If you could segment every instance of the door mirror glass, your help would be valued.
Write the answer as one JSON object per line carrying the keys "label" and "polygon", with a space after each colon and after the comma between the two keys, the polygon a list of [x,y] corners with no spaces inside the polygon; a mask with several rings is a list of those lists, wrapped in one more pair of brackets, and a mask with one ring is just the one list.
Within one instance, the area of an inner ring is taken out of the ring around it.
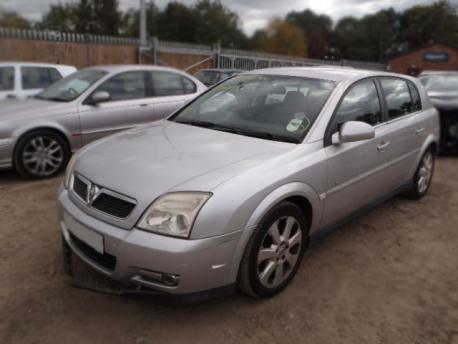
{"label": "door mirror glass", "polygon": [[96,104],[109,101],[111,98],[110,94],[108,92],[104,91],[97,91],[92,97],[92,103],[95,104]]}
{"label": "door mirror glass", "polygon": [[332,137],[332,143],[337,144],[353,142],[367,140],[371,139],[375,137],[375,132],[374,128],[370,125],[364,122],[356,121],[350,121],[344,123],[341,127],[339,132],[336,132]]}

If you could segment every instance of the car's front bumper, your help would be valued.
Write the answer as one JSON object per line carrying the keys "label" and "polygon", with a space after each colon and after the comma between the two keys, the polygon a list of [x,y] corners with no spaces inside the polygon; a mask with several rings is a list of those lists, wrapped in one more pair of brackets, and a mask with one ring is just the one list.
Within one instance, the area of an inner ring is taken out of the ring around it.
{"label": "car's front bumper", "polygon": [[0,138],[0,169],[7,169],[12,167],[12,159],[14,148],[14,139],[10,138]]}
{"label": "car's front bumper", "polygon": [[[237,260],[238,245],[244,231],[242,230],[219,236],[196,240],[179,239],[151,233],[134,228],[130,230],[122,229],[106,223],[86,214],[69,199],[67,190],[61,188],[59,192],[60,214],[60,223],[63,236],[72,251],[92,267],[103,274],[122,282],[139,284],[163,292],[174,294],[189,294],[227,286],[235,283],[236,275],[234,260]],[[92,240],[95,232],[96,237],[102,237],[103,247],[102,254],[93,249],[88,243]],[[164,284],[161,279],[166,273],[169,278],[175,279],[176,285]]]}

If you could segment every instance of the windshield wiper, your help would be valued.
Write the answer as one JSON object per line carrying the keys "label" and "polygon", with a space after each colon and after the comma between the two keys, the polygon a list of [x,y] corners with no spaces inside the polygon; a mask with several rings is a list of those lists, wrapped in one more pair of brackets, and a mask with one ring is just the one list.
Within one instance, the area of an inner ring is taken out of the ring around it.
{"label": "windshield wiper", "polygon": [[209,128],[215,130],[227,132],[236,134],[240,135],[253,137],[270,140],[294,143],[298,143],[298,139],[293,138],[274,134],[266,132],[259,132],[255,131],[223,126],[213,122],[205,121],[187,120],[189,121],[175,121],[178,123],[187,124],[200,127]]}

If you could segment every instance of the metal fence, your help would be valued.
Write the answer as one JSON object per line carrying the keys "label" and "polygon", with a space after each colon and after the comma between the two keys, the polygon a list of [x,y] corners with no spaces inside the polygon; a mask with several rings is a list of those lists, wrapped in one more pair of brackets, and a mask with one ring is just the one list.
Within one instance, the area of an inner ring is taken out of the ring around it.
{"label": "metal fence", "polygon": [[322,65],[345,66],[356,68],[379,70],[385,69],[384,65],[380,63],[373,63],[357,61],[343,60],[325,60],[296,57],[241,50],[221,48],[219,45],[204,45],[160,40],[156,38],[151,39],[148,47],[140,47],[140,40],[136,38],[104,36],[53,31],[28,30],[4,28],[0,27],[0,37],[6,38],[78,43],[135,46],[139,47],[140,54],[147,54],[151,56],[154,63],[159,64],[167,64],[159,59],[159,54],[162,52],[178,54],[199,55],[203,55],[201,61],[188,66],[186,70],[197,67],[201,64],[209,60],[213,60],[214,67],[219,68],[231,68],[243,70],[249,70],[272,67],[287,66],[309,66]]}

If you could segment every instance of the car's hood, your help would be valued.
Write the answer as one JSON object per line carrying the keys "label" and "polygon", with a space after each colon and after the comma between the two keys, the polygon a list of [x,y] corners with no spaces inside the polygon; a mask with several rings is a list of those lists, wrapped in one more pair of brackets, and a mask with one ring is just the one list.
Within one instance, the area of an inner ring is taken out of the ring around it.
{"label": "car's hood", "polygon": [[7,120],[26,119],[53,115],[59,113],[67,113],[75,109],[75,105],[72,103],[68,103],[35,99],[26,99],[22,100],[8,100],[0,103],[0,120]]}
{"label": "car's hood", "polygon": [[435,107],[441,110],[445,110],[458,109],[458,91],[454,91],[442,92],[434,91],[430,90],[432,91],[428,91],[428,95],[431,101]]}
{"label": "car's hood", "polygon": [[148,204],[156,197],[170,191],[212,191],[215,187],[250,168],[293,149],[296,145],[289,143],[270,141],[186,125],[163,120],[148,126],[127,131],[97,142],[85,150],[78,159],[74,170],[97,184],[136,199],[138,203]]}

